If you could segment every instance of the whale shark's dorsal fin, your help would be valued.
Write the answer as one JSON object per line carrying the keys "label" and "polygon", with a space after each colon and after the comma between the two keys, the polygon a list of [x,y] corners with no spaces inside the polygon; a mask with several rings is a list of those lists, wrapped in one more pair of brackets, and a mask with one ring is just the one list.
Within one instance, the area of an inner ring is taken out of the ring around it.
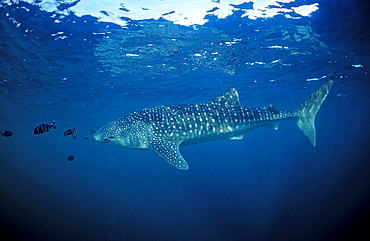
{"label": "whale shark's dorsal fin", "polygon": [[278,111],[274,105],[272,104],[270,104],[266,106],[261,109],[264,109],[268,111],[273,112],[275,113],[278,112]]}
{"label": "whale shark's dorsal fin", "polygon": [[180,145],[182,141],[171,141],[162,139],[161,137],[153,136],[153,139],[150,144],[150,149],[169,164],[181,170],[188,170],[189,168],[188,164],[184,159],[181,154],[179,150],[179,145]]}
{"label": "whale shark's dorsal fin", "polygon": [[242,107],[242,106],[239,99],[239,95],[236,89],[234,88],[232,88],[230,89],[214,99],[214,100],[209,103],[214,104],[222,105],[226,107]]}

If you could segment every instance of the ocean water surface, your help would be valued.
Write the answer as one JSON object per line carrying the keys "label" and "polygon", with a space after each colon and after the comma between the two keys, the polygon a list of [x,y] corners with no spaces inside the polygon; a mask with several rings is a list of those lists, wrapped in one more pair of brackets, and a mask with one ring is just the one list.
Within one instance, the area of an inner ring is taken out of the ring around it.
{"label": "ocean water surface", "polygon": [[[6,0],[0,2],[0,132],[11,131],[14,135],[0,137],[0,210],[1,234],[16,240],[348,240],[355,234],[367,235],[370,207],[370,131],[368,127],[370,114],[370,54],[369,5],[367,1],[330,0],[227,0],[183,1],[161,0],[136,1],[118,0],[104,1],[90,0]],[[333,87],[316,117],[317,147],[312,147],[293,121],[283,121],[277,131],[265,126],[245,133],[243,140],[222,140],[181,147],[180,151],[191,168],[186,171],[176,170],[152,152],[116,148],[96,142],[92,134],[96,129],[128,113],[155,106],[209,102],[230,88],[238,89],[242,106],[261,107],[274,104],[278,110],[293,110],[335,71],[336,77]],[[34,128],[55,121],[56,128],[42,134],[33,134]],[[75,128],[77,132],[65,137],[64,131]],[[73,161],[68,161],[67,156],[75,156]]]}

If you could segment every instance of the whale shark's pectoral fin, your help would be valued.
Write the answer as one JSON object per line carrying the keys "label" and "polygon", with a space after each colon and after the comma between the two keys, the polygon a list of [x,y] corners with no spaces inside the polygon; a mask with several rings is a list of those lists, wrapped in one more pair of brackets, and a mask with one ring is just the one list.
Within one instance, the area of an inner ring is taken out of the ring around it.
{"label": "whale shark's pectoral fin", "polygon": [[164,160],[169,164],[181,170],[188,170],[189,166],[180,153],[179,149],[179,145],[180,145],[182,141],[173,141],[163,140],[160,138],[154,138],[150,144],[150,149]]}

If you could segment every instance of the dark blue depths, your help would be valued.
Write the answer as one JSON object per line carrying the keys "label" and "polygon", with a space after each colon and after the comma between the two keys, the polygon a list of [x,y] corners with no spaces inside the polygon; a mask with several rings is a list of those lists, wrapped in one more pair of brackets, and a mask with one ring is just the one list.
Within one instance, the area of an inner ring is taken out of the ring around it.
{"label": "dark blue depths", "polygon": [[[333,55],[318,54],[298,63],[294,54],[284,60],[295,63],[292,67],[256,68],[237,71],[232,75],[203,67],[187,74],[176,73],[178,78],[162,76],[145,81],[136,76],[111,74],[95,55],[94,46],[99,43],[99,36],[91,34],[99,25],[89,18],[73,17],[63,25],[56,25],[49,15],[29,6],[34,30],[26,34],[9,21],[5,13],[17,11],[10,8],[0,8],[1,28],[0,130],[10,130],[14,135],[0,138],[0,217],[2,233],[10,235],[16,240],[336,240],[348,238],[363,231],[362,227],[368,219],[370,195],[370,161],[368,119],[370,115],[369,66],[368,31],[358,19],[369,22],[362,13],[365,4],[359,9],[353,2],[339,1],[334,7],[324,1],[319,12],[312,17],[310,24],[332,50]],[[270,128],[259,128],[245,134],[243,140],[221,140],[182,147],[181,152],[191,168],[185,172],[174,169],[150,151],[126,150],[107,146],[96,142],[89,130],[132,112],[155,106],[207,102],[231,87],[238,89],[242,105],[248,107],[262,107],[272,103],[280,110],[293,110],[313,91],[321,85],[324,79],[306,82],[305,79],[327,75],[337,70],[338,79],[316,117],[317,147],[313,148],[292,121],[282,122],[276,132]],[[57,129],[38,135],[33,135],[33,127],[56,119]],[[281,27],[280,18],[252,23],[264,28],[268,25]],[[54,40],[50,35],[60,31],[72,33],[64,42]],[[62,135],[69,128],[76,128],[77,140]],[[208,25],[225,30],[227,25],[212,20]],[[269,50],[263,56],[266,61],[278,58]],[[237,26],[239,19],[231,17],[225,20],[232,26]],[[26,23],[27,14],[17,19]],[[241,34],[230,28],[228,34]],[[66,160],[70,156],[75,156],[73,161]],[[351,19],[353,13],[361,15]]]}

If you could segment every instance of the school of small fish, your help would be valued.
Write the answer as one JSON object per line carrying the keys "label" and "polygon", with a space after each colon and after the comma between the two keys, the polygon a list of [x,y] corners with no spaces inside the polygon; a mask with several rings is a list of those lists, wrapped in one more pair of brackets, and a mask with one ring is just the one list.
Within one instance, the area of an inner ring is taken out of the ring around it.
{"label": "school of small fish", "polygon": [[[54,121],[50,124],[46,124],[44,123],[39,125],[34,128],[33,133],[34,134],[42,134],[48,132],[52,129],[56,129],[56,122]],[[68,136],[71,135],[72,137],[72,139],[77,140],[77,137],[73,134],[77,133],[76,129],[75,128],[71,129],[69,128],[64,132],[64,136]],[[13,136],[13,132],[8,130],[3,130],[5,131],[0,131],[0,136],[3,137],[9,137]],[[65,158],[70,162],[72,161],[76,158],[72,155],[70,155]],[[97,131],[91,129],[86,132],[89,134],[93,134]],[[83,139],[88,141],[88,137],[84,137]],[[99,129],[99,127],[96,128]]]}

